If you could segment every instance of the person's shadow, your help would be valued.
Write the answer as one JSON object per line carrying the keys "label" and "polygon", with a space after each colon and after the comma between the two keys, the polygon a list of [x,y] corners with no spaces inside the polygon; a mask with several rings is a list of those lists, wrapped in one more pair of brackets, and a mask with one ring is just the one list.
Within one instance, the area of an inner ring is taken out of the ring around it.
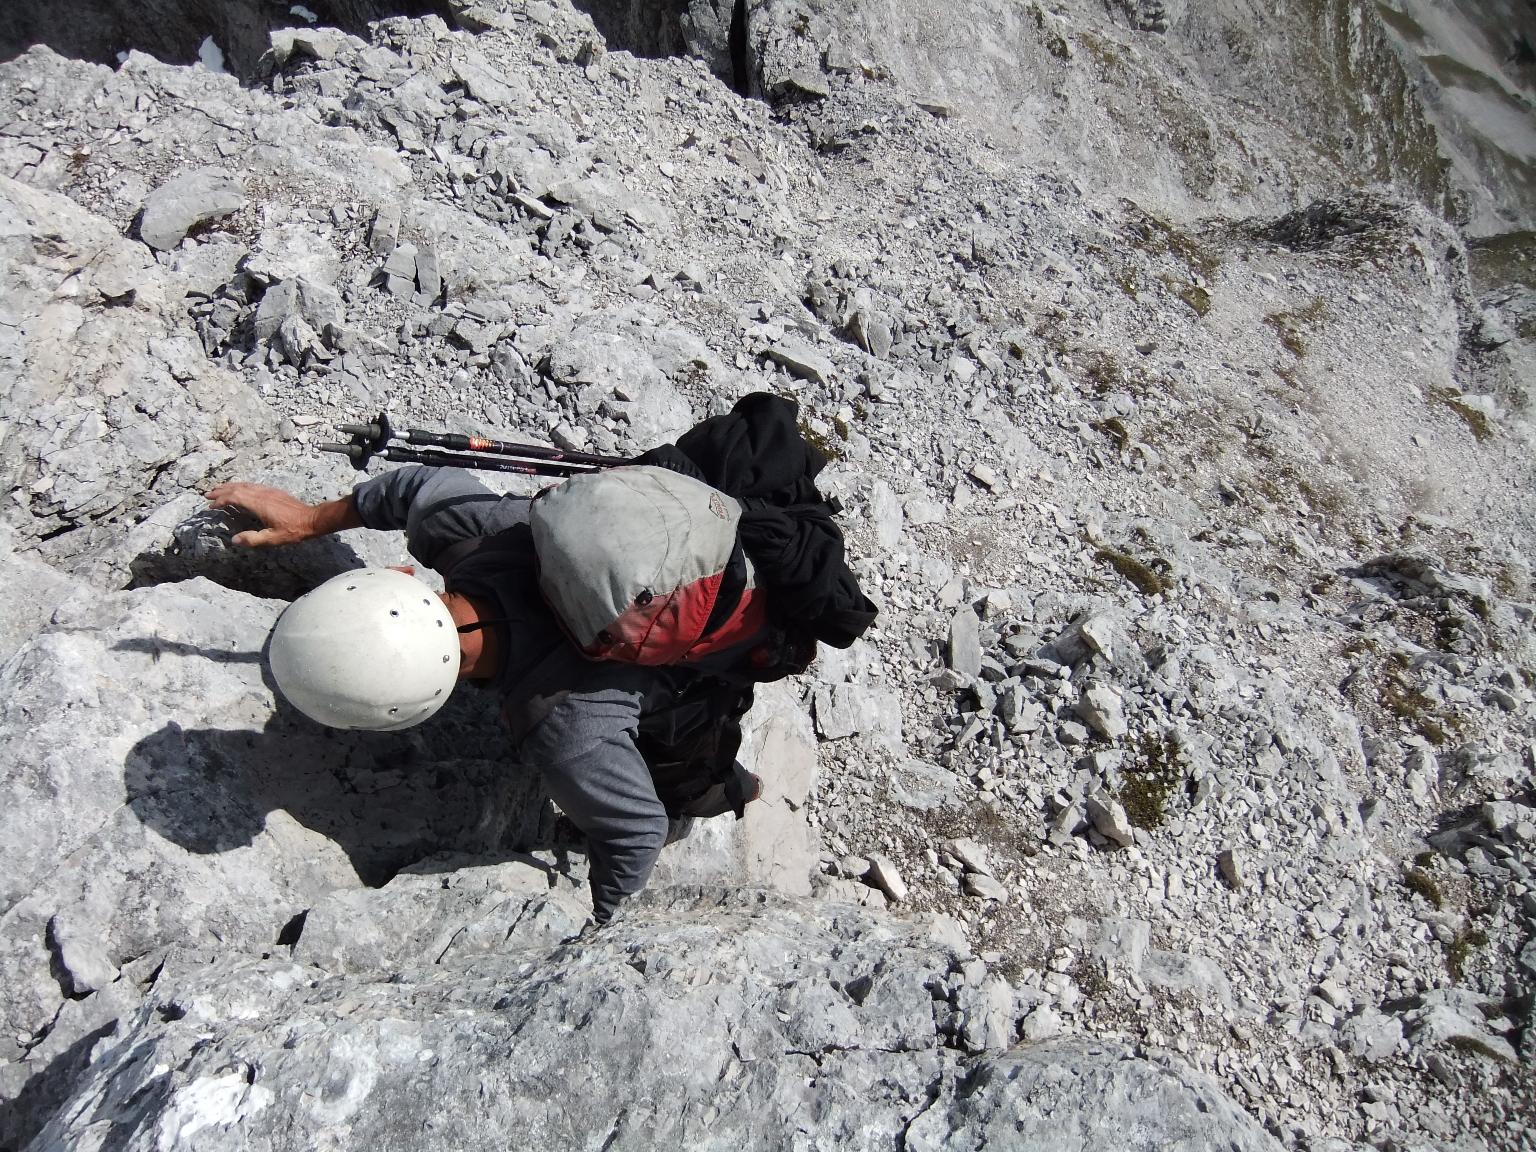
{"label": "person's shadow", "polygon": [[[124,759],[125,802],[145,826],[188,851],[206,855],[249,845],[268,825],[268,814],[279,810],[340,846],[365,884],[381,885],[401,869],[440,852],[494,856],[566,845],[537,772],[519,765],[498,715],[498,696],[463,685],[437,714],[420,726],[395,733],[340,732],[314,723],[283,702],[267,670],[264,652],[238,652],[147,638],[121,640],[118,647],[152,649],[152,656],[256,664],[277,705],[261,731],[191,728],[172,722],[138,741]],[[251,521],[207,511],[178,524],[170,547],[138,556],[134,566],[136,586],[203,576],[219,584],[269,597],[294,598],[341,572],[364,564],[348,544],[332,537],[278,549],[230,548],[228,535]]]}
{"label": "person's shadow", "polygon": [[[268,814],[281,809],[300,824],[339,845],[365,885],[382,885],[403,868],[440,852],[496,856],[556,845],[555,818],[537,773],[518,764],[497,718],[494,696],[462,688],[438,714],[418,728],[392,733],[343,732],[318,726],[281,701],[261,731],[188,728],[172,721],[136,743],[124,760],[125,803],[147,827],[186,850],[199,854],[220,853],[249,845],[268,827]],[[195,652],[216,660],[260,660],[260,653]]]}

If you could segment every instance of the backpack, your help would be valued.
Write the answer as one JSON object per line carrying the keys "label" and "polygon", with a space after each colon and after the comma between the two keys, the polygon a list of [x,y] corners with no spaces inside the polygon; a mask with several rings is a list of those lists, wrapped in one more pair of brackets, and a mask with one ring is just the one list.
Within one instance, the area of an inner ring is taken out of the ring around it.
{"label": "backpack", "polygon": [[650,450],[634,464],[581,474],[540,492],[530,505],[529,524],[541,592],[571,641],[588,658],[687,668],[693,674],[640,719],[635,744],[650,768],[658,796],[673,819],[736,813],[760,795],[760,781],[735,759],[742,740],[740,721],[753,702],[752,685],[803,672],[815,654],[817,640],[845,649],[875,620],[876,612],[845,563],[836,501],[823,498],[814,481],[827,460],[801,434],[795,402],[762,392],[743,397],[730,412],[704,421],[673,444]]}
{"label": "backpack", "polygon": [[743,737],[741,721],[754,702],[754,685],[803,672],[815,656],[815,641],[803,633],[769,624],[751,647],[720,674],[697,674],[662,706],[641,712],[635,744],[648,766],[660,800],[674,821],[682,816],[709,817],[732,811],[741,820],[746,804],[760,798],[762,782],[736,759]]}
{"label": "backpack", "polygon": [[[741,720],[753,703],[753,684],[803,672],[815,654],[815,641],[804,633],[768,623],[752,637],[755,643],[711,664],[711,671],[691,670],[687,677],[664,678],[661,697],[642,712],[634,743],[647,764],[659,798],[674,822],[687,817],[706,818],[730,812],[742,819],[746,805],[761,796],[761,781],[735,759],[742,740]],[[449,547],[433,559],[433,567],[448,579],[457,567],[472,556],[485,553],[506,556],[506,563],[526,563],[532,536],[529,525],[516,525],[489,536],[468,538]],[[508,724],[517,728],[509,712]]]}
{"label": "backpack", "polygon": [[814,653],[814,643],[771,624],[738,532],[742,505],[703,481],[660,466],[636,465],[575,476],[536,495],[528,514],[542,594],[573,643],[590,659],[686,667],[744,644],[743,650],[711,662],[712,673],[697,671],[662,706],[642,712],[635,741],[670,819],[706,818],[730,812],[742,819],[746,805],[761,795],[761,781],[736,760],[742,740],[741,720],[753,703],[752,684],[804,670]]}
{"label": "backpack", "polygon": [[753,638],[766,624],[765,604],[737,531],[743,509],[737,501],[700,480],[662,467],[639,465],[581,474],[540,492],[530,506],[529,521],[543,595],[572,642],[587,658],[650,665],[674,665],[696,661]]}

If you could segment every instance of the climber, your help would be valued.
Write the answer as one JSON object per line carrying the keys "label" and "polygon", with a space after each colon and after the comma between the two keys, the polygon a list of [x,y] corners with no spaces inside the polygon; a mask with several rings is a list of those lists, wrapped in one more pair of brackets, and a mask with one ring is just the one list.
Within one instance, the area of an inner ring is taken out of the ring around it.
{"label": "climber", "polygon": [[[404,466],[371,478],[343,497],[312,506],[277,488],[242,482],[222,483],[207,494],[213,508],[245,512],[261,525],[232,538],[240,547],[280,546],[358,527],[404,530],[412,557],[443,575],[445,591],[437,596],[404,570],[368,569],[341,574],[291,604],[274,626],[267,657],[276,685],[290,703],[316,721],[337,727],[391,730],[422,722],[440,708],[460,679],[497,691],[520,760],[541,770],[550,796],[587,838],[594,917],[606,923],[625,898],[643,887],[677,820],[734,809],[739,817],[757,782],[734,761],[753,684],[805,669],[817,639],[846,648],[876,615],[843,561],[841,536],[813,481],[824,460],[798,435],[793,403],[759,393],[637,461],[647,467],[603,474],[685,482],[741,507],[735,561],[756,579],[728,592],[760,609],[750,630],[733,632],[703,655],[662,663],[636,663],[621,655],[594,659],[553,604],[583,584],[583,572],[566,567],[552,580],[550,557],[535,555],[536,504],[555,500],[494,495],[463,469]],[[709,631],[732,614],[723,572],[706,604]]]}
{"label": "climber", "polygon": [[[268,661],[282,695],[312,719],[334,726],[387,730],[423,721],[444,703],[458,679],[492,684],[515,696],[521,707],[505,711],[522,760],[541,766],[549,794],[589,840],[590,881],[596,920],[607,921],[624,897],[642,888],[671,826],[632,739],[642,700],[655,689],[647,669],[617,664],[589,666],[563,639],[535,587],[532,558],[500,553],[493,567],[470,558],[456,567],[451,584],[439,598],[411,575],[385,569],[365,569],[348,584],[333,578],[290,606],[273,628]],[[492,495],[467,472],[406,466],[368,480],[348,496],[310,507],[282,490],[241,482],[219,485],[208,494],[214,508],[244,510],[263,526],[237,535],[234,544],[255,547],[296,542],[351,528],[406,529],[411,554],[429,566],[452,544],[526,523],[528,501]],[[368,620],[379,614],[399,628],[391,637]]]}

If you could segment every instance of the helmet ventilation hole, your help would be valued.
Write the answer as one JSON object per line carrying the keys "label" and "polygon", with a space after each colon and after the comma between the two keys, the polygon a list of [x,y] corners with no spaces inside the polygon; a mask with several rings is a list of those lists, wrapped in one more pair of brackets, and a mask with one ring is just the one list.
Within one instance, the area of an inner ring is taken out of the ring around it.
{"label": "helmet ventilation hole", "polygon": [[393,617],[399,617],[401,612],[397,609],[391,609],[389,614]]}
{"label": "helmet ventilation hole", "polygon": [[351,591],[356,590],[357,585],[348,585],[345,591]]}
{"label": "helmet ventilation hole", "polygon": [[398,707],[392,707],[388,710],[388,714],[392,716],[396,715],[400,712]]}
{"label": "helmet ventilation hole", "polygon": [[442,658],[442,662],[446,664],[450,662],[450,656],[445,654]]}

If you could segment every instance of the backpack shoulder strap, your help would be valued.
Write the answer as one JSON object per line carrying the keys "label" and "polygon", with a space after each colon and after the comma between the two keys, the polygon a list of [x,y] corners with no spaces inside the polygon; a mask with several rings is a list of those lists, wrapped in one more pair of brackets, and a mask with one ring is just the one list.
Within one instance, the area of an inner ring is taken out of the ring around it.
{"label": "backpack shoulder strap", "polygon": [[513,537],[520,532],[526,533],[527,525],[515,524],[499,531],[486,535],[471,536],[451,544],[438,553],[430,566],[445,578],[471,556],[487,550],[509,552],[521,546]]}

